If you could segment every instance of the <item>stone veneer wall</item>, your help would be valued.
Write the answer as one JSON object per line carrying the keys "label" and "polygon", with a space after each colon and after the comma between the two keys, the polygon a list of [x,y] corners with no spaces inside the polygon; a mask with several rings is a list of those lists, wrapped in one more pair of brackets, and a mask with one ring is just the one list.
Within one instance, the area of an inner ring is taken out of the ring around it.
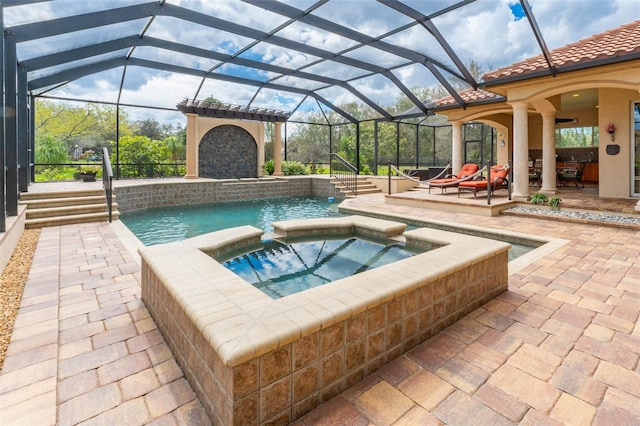
{"label": "stone veneer wall", "polygon": [[118,210],[122,213],[132,212],[159,207],[206,204],[210,203],[230,201],[240,201],[258,199],[267,199],[291,196],[314,196],[327,197],[331,196],[341,200],[344,196],[331,185],[328,178],[317,178],[306,176],[304,177],[290,177],[273,179],[229,180],[185,180],[181,182],[155,182],[144,185],[118,186],[114,190],[118,204]]}
{"label": "stone veneer wall", "polygon": [[173,300],[174,292],[145,260],[142,265],[142,297],[213,423],[229,425],[287,424],[301,417],[318,405],[330,399],[383,366],[497,296],[508,288],[508,249],[503,249],[470,263],[448,267],[446,272],[422,279],[402,292],[396,292],[392,298],[343,314],[332,323],[319,325],[316,331],[304,333],[289,343],[235,366],[225,365],[202,335],[192,317],[193,313],[186,312]]}
{"label": "stone veneer wall", "polygon": [[232,178],[240,178],[257,177],[258,163],[258,150],[256,142],[247,131],[239,127],[231,125],[222,125],[212,129],[204,135],[198,147],[198,176],[205,178],[223,179]]}
{"label": "stone veneer wall", "polygon": [[505,268],[508,256],[506,252],[447,275],[434,282],[418,284],[418,288],[387,302],[321,330],[234,368],[226,368],[226,377],[233,380],[233,394],[226,396],[233,424],[241,425],[258,424],[286,424],[300,418],[320,404],[327,401],[479,307],[496,297],[507,289],[508,274]]}

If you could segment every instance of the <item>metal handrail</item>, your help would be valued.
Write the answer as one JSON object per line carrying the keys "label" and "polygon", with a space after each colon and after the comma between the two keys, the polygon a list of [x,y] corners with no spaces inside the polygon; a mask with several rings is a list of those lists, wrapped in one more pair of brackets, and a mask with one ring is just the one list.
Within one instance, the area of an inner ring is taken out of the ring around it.
{"label": "metal handrail", "polygon": [[339,155],[334,153],[330,153],[330,176],[335,178],[339,181],[349,190],[355,195],[357,195],[357,187],[358,175],[359,173],[357,168]]}
{"label": "metal handrail", "polygon": [[447,164],[437,175],[426,180],[422,181],[411,176],[403,172],[398,168],[390,163],[389,161],[388,166],[388,178],[389,194],[391,194],[391,180],[392,172],[395,172],[397,177],[405,179],[416,183],[419,185],[430,182],[430,181],[441,178],[444,175],[450,170],[451,164]]}
{"label": "metal handrail", "polygon": [[111,165],[107,148],[103,146],[102,172],[103,188],[104,186],[108,211],[108,215],[109,223],[113,222],[112,221],[112,210],[113,188],[112,182],[114,177]]}

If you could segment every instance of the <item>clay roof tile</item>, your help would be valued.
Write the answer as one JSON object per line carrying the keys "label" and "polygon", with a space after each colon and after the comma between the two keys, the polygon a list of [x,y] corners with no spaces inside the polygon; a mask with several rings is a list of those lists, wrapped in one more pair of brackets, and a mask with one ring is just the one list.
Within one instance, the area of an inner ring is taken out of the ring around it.
{"label": "clay roof tile", "polygon": [[[623,60],[627,56],[640,54],[640,19],[621,26],[556,49],[551,50],[550,55],[553,64],[557,69],[578,64],[584,64],[608,58],[619,58]],[[481,77],[486,82],[497,82],[502,79],[516,75],[524,75],[548,69],[548,65],[542,54],[487,73]]]}

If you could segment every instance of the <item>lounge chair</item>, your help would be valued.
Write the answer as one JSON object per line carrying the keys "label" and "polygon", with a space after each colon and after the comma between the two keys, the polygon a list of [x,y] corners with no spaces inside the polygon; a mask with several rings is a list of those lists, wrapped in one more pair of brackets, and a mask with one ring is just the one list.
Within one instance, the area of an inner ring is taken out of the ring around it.
{"label": "lounge chair", "polygon": [[455,187],[460,183],[471,179],[476,176],[479,172],[479,168],[478,164],[472,163],[466,163],[460,170],[457,175],[447,175],[443,178],[435,179],[429,181],[424,184],[428,189],[430,194],[431,187],[436,187],[441,188],[443,194],[446,190],[446,188]]}
{"label": "lounge chair", "polygon": [[[491,167],[491,169],[489,178],[491,182],[490,189],[492,193],[499,189],[509,189],[509,184],[508,180],[509,170],[510,169],[508,165],[497,165]],[[483,178],[482,180],[471,180],[459,183],[458,186],[458,198],[462,192],[473,192],[474,199],[477,198],[477,192],[489,189],[489,181]]]}

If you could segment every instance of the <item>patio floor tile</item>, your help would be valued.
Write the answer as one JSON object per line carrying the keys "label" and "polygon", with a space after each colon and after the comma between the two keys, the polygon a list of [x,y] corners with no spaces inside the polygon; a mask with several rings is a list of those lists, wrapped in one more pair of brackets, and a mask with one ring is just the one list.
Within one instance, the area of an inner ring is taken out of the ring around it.
{"label": "patio floor tile", "polygon": [[[640,264],[636,230],[512,217],[488,218],[384,204],[384,197],[364,196],[347,202],[373,212],[438,220],[564,238],[570,242],[509,276],[509,290],[296,421],[298,425],[442,424],[449,423],[545,425],[568,424],[640,424]],[[210,422],[140,297],[140,268],[108,224],[102,223],[43,228],[0,380],[0,415],[2,423],[57,424],[117,424],[134,423],[204,425]]]}

